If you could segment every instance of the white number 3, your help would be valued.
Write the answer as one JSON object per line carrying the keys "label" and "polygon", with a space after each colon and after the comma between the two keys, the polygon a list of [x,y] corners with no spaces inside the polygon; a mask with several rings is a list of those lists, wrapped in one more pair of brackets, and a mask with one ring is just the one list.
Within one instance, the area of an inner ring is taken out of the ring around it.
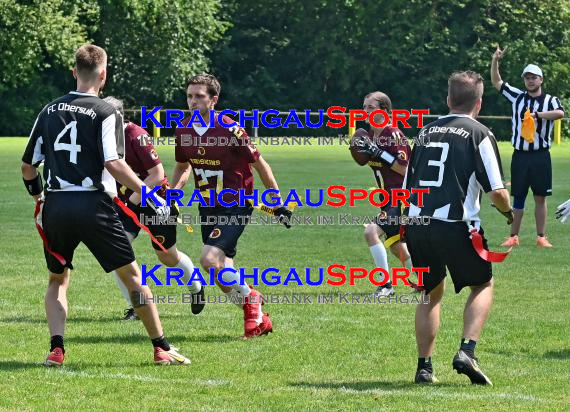
{"label": "white number 3", "polygon": [[426,146],[428,147],[441,148],[442,150],[441,155],[439,160],[429,160],[428,166],[433,166],[438,167],[438,177],[437,181],[428,181],[420,180],[419,183],[420,186],[435,187],[440,187],[443,182],[444,170],[449,150],[449,143],[445,142],[432,142]]}
{"label": "white number 3", "polygon": [[[77,121],[72,121],[59,133],[54,143],[54,150],[57,151],[64,150],[70,152],[70,157],[69,161],[72,163],[77,164],[77,153],[81,151],[81,146],[76,144],[77,140],[77,129],[76,127]],[[70,143],[60,143],[60,139],[65,135],[68,130],[70,130]]]}

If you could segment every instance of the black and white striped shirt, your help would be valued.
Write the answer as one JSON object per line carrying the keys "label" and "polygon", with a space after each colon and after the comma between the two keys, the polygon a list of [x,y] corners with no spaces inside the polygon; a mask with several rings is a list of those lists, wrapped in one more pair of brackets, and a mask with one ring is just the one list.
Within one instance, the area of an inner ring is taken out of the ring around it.
{"label": "black and white striped shirt", "polygon": [[48,104],[39,114],[32,130],[22,161],[37,167],[43,160],[44,171],[45,190],[52,192],[61,191],[84,191],[101,190],[112,196],[116,195],[116,182],[105,167],[105,162],[124,157],[124,136],[122,116],[108,103],[93,94],[75,92],[71,92]]}
{"label": "black and white striped shirt", "polygon": [[540,118],[536,121],[536,129],[534,142],[532,145],[523,139],[521,134],[522,124],[522,120],[527,109],[532,113],[537,112],[542,112],[554,110],[564,110],[563,106],[558,98],[544,93],[539,96],[533,97],[528,94],[528,91],[523,91],[510,85],[504,81],[499,92],[512,104],[512,133],[511,142],[515,150],[530,151],[535,151],[549,149],[551,145],[551,136],[554,125],[554,121]]}
{"label": "black and white striped shirt", "polygon": [[477,227],[480,221],[479,213],[481,191],[487,192],[504,188],[501,161],[495,137],[488,128],[469,116],[458,114],[449,114],[423,127],[419,135],[420,141],[429,141],[428,145],[414,145],[403,186],[408,190],[425,188],[429,189],[429,193],[423,196],[423,205],[420,207],[418,195],[414,192],[409,199],[410,205],[405,212],[409,216],[429,216],[435,219],[451,222],[462,221],[470,223]]}

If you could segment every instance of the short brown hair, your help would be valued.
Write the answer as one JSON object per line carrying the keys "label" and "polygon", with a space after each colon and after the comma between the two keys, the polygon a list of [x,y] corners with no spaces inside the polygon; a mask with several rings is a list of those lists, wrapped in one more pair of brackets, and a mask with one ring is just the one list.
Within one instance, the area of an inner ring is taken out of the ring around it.
{"label": "short brown hair", "polygon": [[450,108],[466,112],[472,111],[478,100],[482,98],[483,92],[483,77],[479,74],[473,71],[465,71],[461,72],[456,72],[452,73],[448,80],[448,92]]}
{"label": "short brown hair", "polygon": [[96,79],[99,74],[100,68],[107,65],[107,54],[103,48],[91,44],[87,44],[78,48],[75,54],[77,74],[83,81],[92,81]]}
{"label": "short brown hair", "polygon": [[221,88],[220,84],[218,80],[214,75],[208,74],[202,74],[198,75],[192,76],[187,80],[186,90],[189,85],[206,85],[208,93],[211,97],[220,95]]}
{"label": "short brown hair", "polygon": [[380,109],[386,111],[387,113],[391,113],[392,109],[392,104],[390,98],[384,93],[379,91],[375,91],[375,92],[370,93],[365,96],[365,99],[372,98],[377,101]]}

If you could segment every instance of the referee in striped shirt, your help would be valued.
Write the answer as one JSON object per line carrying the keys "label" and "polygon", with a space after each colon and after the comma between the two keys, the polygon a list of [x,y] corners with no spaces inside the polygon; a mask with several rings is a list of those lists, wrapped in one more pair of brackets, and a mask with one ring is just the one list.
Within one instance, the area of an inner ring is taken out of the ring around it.
{"label": "referee in striped shirt", "polygon": [[[502,81],[499,71],[499,61],[503,58],[505,51],[497,48],[492,58],[491,69],[491,80],[495,88],[512,104],[512,133],[511,142],[514,148],[511,164],[511,172],[514,218],[511,235],[501,246],[515,246],[520,244],[518,236],[523,218],[525,201],[530,186],[532,190],[535,202],[535,215],[537,235],[536,244],[540,247],[553,247],[545,236],[547,209],[546,197],[552,195],[552,168],[550,154],[551,136],[555,120],[564,118],[564,108],[557,97],[544,93],[542,89],[543,77],[542,69],[532,63],[525,67],[522,74],[524,80],[525,92]],[[530,143],[521,136],[522,120],[528,108],[535,121],[536,127],[534,135],[534,142]]]}

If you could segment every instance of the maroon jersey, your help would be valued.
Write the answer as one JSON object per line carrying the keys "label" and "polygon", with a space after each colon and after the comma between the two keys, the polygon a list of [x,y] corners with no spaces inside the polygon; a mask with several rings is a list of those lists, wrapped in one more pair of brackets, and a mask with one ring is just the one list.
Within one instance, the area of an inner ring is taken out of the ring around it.
{"label": "maroon jersey", "polygon": [[[400,139],[405,135],[397,128],[387,126],[382,131],[380,137],[373,141],[377,142],[378,147],[396,156],[397,162],[403,166],[407,167],[411,151],[410,147],[407,145],[400,144]],[[371,161],[367,163],[371,168],[374,174],[378,187],[388,191],[390,193],[390,189],[402,188],[404,177],[387,166],[377,161]],[[389,139],[397,136],[398,140],[396,142],[390,143]],[[373,130],[368,131],[370,139],[373,139]]]}
{"label": "maroon jersey", "polygon": [[[133,123],[129,122],[125,126],[124,134],[125,136],[125,161],[140,179],[143,180],[149,175],[148,170],[162,163],[153,145],[147,140],[143,139],[143,136],[148,136],[148,134],[144,129]],[[117,182],[117,187],[119,195],[124,201],[134,192]],[[168,183],[165,176],[163,185]],[[160,190],[158,194],[164,197]]]}
{"label": "maroon jersey", "polygon": [[[184,118],[181,123],[186,127],[176,128],[176,139],[175,158],[178,163],[191,163],[195,183],[195,187],[200,190],[203,198],[209,198],[209,189],[214,189],[217,194],[223,189],[232,189],[237,192],[243,188],[246,194],[252,194],[254,180],[250,163],[257,161],[261,153],[253,146],[248,143],[248,136],[245,130],[237,126],[230,128],[224,127],[219,124],[218,114],[216,114],[215,126],[210,128],[198,128],[203,134],[199,134],[192,125],[188,126],[191,117]],[[239,196],[225,193],[223,197],[224,202],[236,201],[239,205]],[[223,122],[227,124],[234,123],[229,117],[223,116]]]}

